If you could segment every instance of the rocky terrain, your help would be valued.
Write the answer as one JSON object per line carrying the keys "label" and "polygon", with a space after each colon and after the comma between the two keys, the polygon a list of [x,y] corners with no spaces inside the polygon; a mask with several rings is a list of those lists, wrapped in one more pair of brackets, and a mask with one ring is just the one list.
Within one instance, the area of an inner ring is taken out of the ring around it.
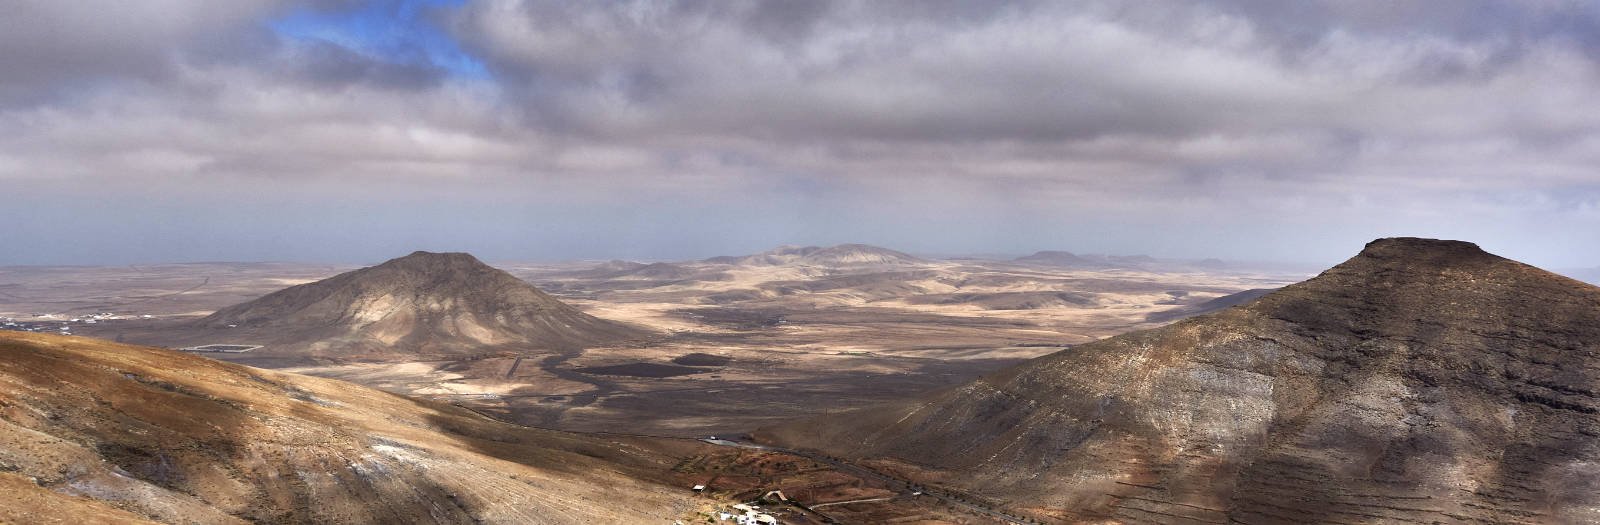
{"label": "rocky terrain", "polygon": [[386,393],[344,382],[251,368],[172,351],[54,335],[0,332],[0,494],[0,522],[15,523],[384,523],[668,523],[691,507],[691,498],[669,471],[680,459],[648,444],[538,430],[498,423],[461,408]]}
{"label": "rocky terrain", "polygon": [[264,344],[257,354],[322,356],[348,358],[413,358],[420,355],[461,355],[496,349],[519,351],[569,349],[647,337],[647,331],[585,314],[521,280],[481,262],[467,254],[418,252],[374,266],[281,290],[254,300],[224,308],[183,328],[211,331],[194,337]]}
{"label": "rocky terrain", "polygon": [[1128,523],[1594,523],[1600,518],[1600,403],[1594,388],[1600,375],[1600,288],[1492,255],[1464,242],[1398,238],[1373,241],[1359,255],[1315,277],[1233,308],[1060,351],[918,399],[768,429],[757,436],[765,441],[875,462],[882,469],[907,472],[1047,522],[1114,521]]}

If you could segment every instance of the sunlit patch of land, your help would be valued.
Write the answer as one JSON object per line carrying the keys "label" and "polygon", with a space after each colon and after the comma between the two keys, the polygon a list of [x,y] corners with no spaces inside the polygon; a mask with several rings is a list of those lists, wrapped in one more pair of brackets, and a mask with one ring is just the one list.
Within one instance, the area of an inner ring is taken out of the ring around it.
{"label": "sunlit patch of land", "polygon": [[[573,351],[510,347],[455,360],[344,362],[334,359],[297,360],[261,355],[212,356],[243,363],[350,381],[395,392],[453,401],[508,421],[558,429],[686,436],[743,431],[800,416],[857,407],[959,383],[1008,364],[1132,330],[1157,326],[1207,301],[1245,290],[1276,287],[1305,278],[1305,272],[1235,268],[1220,270],[1170,265],[1141,268],[1065,268],[1000,261],[919,259],[889,264],[829,266],[766,262],[596,263],[502,263],[498,266],[594,316],[648,329],[657,335],[646,342]],[[102,268],[0,268],[0,312],[18,316],[112,310],[126,317],[115,322],[73,327],[79,334],[163,346],[254,342],[215,340],[215,332],[197,335],[175,328],[185,315],[200,315],[286,286],[326,277],[350,268],[276,263]],[[638,374],[692,353],[726,357],[726,364]]]}

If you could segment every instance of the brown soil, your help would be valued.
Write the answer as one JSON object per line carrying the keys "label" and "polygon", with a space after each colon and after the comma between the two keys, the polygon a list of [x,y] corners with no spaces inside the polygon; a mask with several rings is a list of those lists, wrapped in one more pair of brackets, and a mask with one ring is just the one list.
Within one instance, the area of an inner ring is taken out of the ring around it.
{"label": "brown soil", "polygon": [[[22,523],[133,523],[145,519],[170,523],[530,523],[669,522],[689,506],[689,496],[671,470],[679,455],[649,442],[619,440],[530,429],[496,422],[453,406],[407,398],[338,381],[250,368],[181,353],[73,337],[0,331],[0,495],[0,520]],[[687,447],[690,453],[710,446]]]}
{"label": "brown soil", "polygon": [[921,399],[779,427],[760,434],[764,439],[847,457],[891,458],[933,473],[930,478],[1050,522],[1205,523],[1590,523],[1600,497],[1600,394],[1600,289],[1489,254],[1468,243],[1419,239],[1383,239],[1369,244],[1360,255],[1311,279],[1234,308],[1163,327],[1082,345],[1021,364]]}

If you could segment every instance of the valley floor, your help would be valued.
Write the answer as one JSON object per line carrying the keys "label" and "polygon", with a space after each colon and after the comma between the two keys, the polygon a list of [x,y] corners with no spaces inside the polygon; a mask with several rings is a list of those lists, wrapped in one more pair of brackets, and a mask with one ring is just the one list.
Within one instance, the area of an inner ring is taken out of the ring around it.
{"label": "valley floor", "polygon": [[[651,329],[661,335],[644,344],[560,352],[537,349],[500,349],[465,359],[388,362],[339,362],[286,359],[264,351],[206,356],[250,365],[346,380],[395,392],[453,402],[510,422],[553,429],[689,437],[743,432],[799,417],[855,408],[957,384],[1012,363],[1135,329],[1159,325],[1226,294],[1286,284],[1304,276],[1286,272],[1218,272],[1110,269],[1080,270],[973,261],[851,271],[793,266],[686,265],[671,279],[585,274],[585,263],[499,265],[593,315]],[[0,315],[24,321],[66,322],[89,313],[111,313],[116,319],[67,326],[76,334],[172,348],[211,343],[251,344],[173,328],[183,320],[289,284],[325,277],[346,268],[321,265],[219,264],[134,267],[0,268]]]}

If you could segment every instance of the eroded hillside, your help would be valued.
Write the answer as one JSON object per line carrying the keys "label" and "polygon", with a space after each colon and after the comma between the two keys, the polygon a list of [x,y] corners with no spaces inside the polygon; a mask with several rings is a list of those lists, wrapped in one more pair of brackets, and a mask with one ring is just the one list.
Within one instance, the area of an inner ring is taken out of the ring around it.
{"label": "eroded hillside", "polygon": [[53,335],[0,332],[0,487],[6,494],[0,521],[24,523],[52,522],[281,523],[535,523],[668,522],[688,508],[687,494],[659,484],[677,459],[641,445],[502,424],[454,406],[412,399],[338,381],[251,368],[165,350]]}
{"label": "eroded hillside", "polygon": [[1131,523],[1579,523],[1600,520],[1600,399],[1594,389],[1600,370],[1600,289],[1486,253],[1465,242],[1382,238],[1357,256],[1313,279],[1228,310],[1047,355],[922,399],[771,429],[762,439],[848,457],[876,459],[881,466],[911,471],[1044,519],[1065,522],[1111,519]]}

